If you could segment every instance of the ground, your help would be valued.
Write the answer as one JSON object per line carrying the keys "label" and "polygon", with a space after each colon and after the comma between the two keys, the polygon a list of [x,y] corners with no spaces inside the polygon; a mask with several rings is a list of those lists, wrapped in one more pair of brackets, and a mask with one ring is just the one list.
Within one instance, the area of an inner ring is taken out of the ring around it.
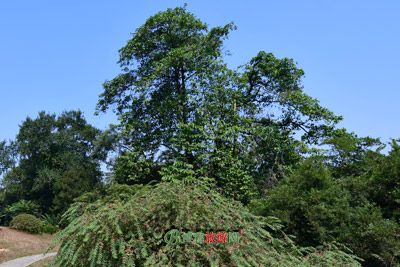
{"label": "ground", "polygon": [[22,232],[18,231],[8,228],[4,227],[0,227],[0,263],[17,258],[25,256],[38,254],[46,252],[51,242],[53,236],[48,234],[35,235]]}

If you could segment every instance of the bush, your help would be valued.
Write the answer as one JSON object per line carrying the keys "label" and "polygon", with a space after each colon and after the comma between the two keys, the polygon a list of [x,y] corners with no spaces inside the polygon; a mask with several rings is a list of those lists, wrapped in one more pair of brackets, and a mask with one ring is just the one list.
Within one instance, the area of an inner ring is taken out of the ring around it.
{"label": "bush", "polygon": [[93,191],[84,193],[80,197],[76,198],[74,204],[70,210],[66,212],[66,215],[61,218],[59,225],[61,228],[65,228],[72,221],[82,215],[87,208],[91,209],[99,207],[96,205],[103,205],[103,203],[111,203],[115,202],[122,203],[127,201],[139,190],[146,186],[140,185],[131,185],[131,186],[123,184],[114,184],[105,189],[98,188]]}
{"label": "bush", "polygon": [[[320,266],[359,266],[356,258],[339,250],[334,245],[324,249],[304,248],[296,247],[289,237],[280,231],[280,226],[276,219],[258,217],[251,214],[240,203],[229,200],[212,191],[208,191],[195,187],[178,183],[161,183],[153,187],[135,187],[132,194],[121,199],[117,196],[107,196],[92,202],[78,202],[72,205],[64,216],[71,223],[57,235],[56,242],[61,245],[55,261],[61,266],[183,266],[314,266],[320,264]],[[204,233],[212,231],[236,232],[242,230],[240,238],[237,243],[199,243],[195,242],[181,243],[171,243],[164,240],[165,234],[174,229],[183,232]]]}
{"label": "bush", "polygon": [[42,231],[43,233],[52,234],[56,233],[59,230],[57,226],[54,225],[47,222],[44,222],[43,224]]}
{"label": "bush", "polygon": [[46,214],[42,216],[42,220],[46,223],[50,224],[54,226],[60,225],[59,224],[61,219],[61,215],[57,214]]}
{"label": "bush", "polygon": [[43,222],[38,218],[33,215],[29,214],[22,214],[18,215],[12,220],[10,224],[11,228],[13,228],[17,230],[24,231],[31,233],[36,234],[42,233],[43,229]]}
{"label": "bush", "polygon": [[21,200],[19,201],[14,203],[6,207],[4,210],[0,215],[4,224],[8,224],[14,217],[20,214],[31,214],[37,216],[39,215],[39,206],[35,203],[31,201],[27,200]]}

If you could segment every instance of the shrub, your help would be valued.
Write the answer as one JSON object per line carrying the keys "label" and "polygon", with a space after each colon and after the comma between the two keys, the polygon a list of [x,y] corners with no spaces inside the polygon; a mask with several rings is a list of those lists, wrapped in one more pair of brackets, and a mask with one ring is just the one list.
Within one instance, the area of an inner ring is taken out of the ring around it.
{"label": "shrub", "polygon": [[58,227],[50,223],[46,222],[43,223],[42,231],[43,233],[52,234],[56,233],[59,230]]}
{"label": "shrub", "polygon": [[33,215],[29,214],[22,214],[18,215],[11,221],[10,226],[15,229],[17,230],[24,231],[35,234],[42,233],[43,229],[43,222],[38,218]]}
{"label": "shrub", "polygon": [[31,214],[37,216],[39,215],[39,206],[35,203],[31,201],[27,200],[21,200],[19,201],[14,203],[10,205],[5,208],[1,215],[3,223],[8,224],[12,219],[13,218],[19,214]]}
{"label": "shrub", "polygon": [[54,226],[60,225],[59,224],[61,219],[61,215],[57,214],[46,214],[42,216],[42,220],[46,223],[50,224]]}
{"label": "shrub", "polygon": [[[296,247],[289,237],[280,231],[280,225],[275,219],[258,217],[251,214],[240,203],[226,199],[213,191],[208,191],[195,187],[178,183],[161,183],[153,187],[134,188],[135,193],[122,198],[107,196],[90,203],[80,202],[74,203],[64,216],[71,223],[57,235],[56,242],[61,245],[55,261],[61,266],[183,266],[314,266],[320,264],[320,266],[359,266],[356,258],[331,246],[325,249],[303,248]],[[215,232],[219,231],[232,232],[243,230],[238,243],[171,243],[164,240],[165,234],[173,229],[183,232],[204,233],[211,231]],[[209,257],[211,249],[214,253]]]}
{"label": "shrub", "polygon": [[129,200],[136,192],[145,187],[142,185],[131,185],[131,186],[123,184],[114,184],[104,190],[98,188],[91,192],[87,192],[83,194],[79,197],[75,199],[75,202],[71,209],[67,211],[65,216],[62,217],[59,224],[61,228],[66,227],[72,220],[76,219],[84,213],[87,208],[92,209],[96,208],[100,205],[107,203],[109,204],[114,202],[121,203]]}

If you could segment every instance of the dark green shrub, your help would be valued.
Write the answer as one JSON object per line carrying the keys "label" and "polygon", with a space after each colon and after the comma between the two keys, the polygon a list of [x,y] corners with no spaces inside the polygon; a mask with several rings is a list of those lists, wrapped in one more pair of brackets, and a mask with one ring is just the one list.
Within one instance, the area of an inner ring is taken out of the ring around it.
{"label": "dark green shrub", "polygon": [[[339,250],[334,245],[324,249],[304,248],[296,247],[289,237],[279,230],[280,226],[276,219],[258,217],[251,214],[239,203],[222,197],[218,193],[179,183],[161,183],[153,187],[134,188],[135,193],[126,196],[121,199],[117,195],[104,197],[91,203],[78,202],[72,205],[64,216],[70,223],[56,238],[60,246],[56,261],[61,266],[81,267],[94,266],[301,266],[334,266],[360,266],[354,257]],[[198,243],[194,242],[173,244],[165,241],[162,237],[173,228],[183,232],[214,232],[223,231],[228,232],[243,231],[238,243]],[[212,257],[209,251],[213,251]]]}
{"label": "dark green shrub", "polygon": [[42,216],[42,220],[46,223],[50,224],[54,226],[60,225],[59,224],[61,219],[61,215],[57,214],[46,214]]}
{"label": "dark green shrub", "polygon": [[2,219],[3,224],[7,225],[14,217],[20,214],[31,214],[37,216],[39,215],[39,206],[35,203],[31,201],[27,200],[21,200],[19,201],[7,206],[0,215]]}
{"label": "dark green shrub", "polygon": [[43,222],[38,218],[33,215],[29,214],[21,214],[19,215],[18,215],[12,220],[10,224],[11,228],[13,228],[17,230],[23,231],[35,234],[42,233],[43,229]]}
{"label": "dark green shrub", "polygon": [[43,224],[42,231],[43,233],[52,234],[56,233],[59,230],[57,226],[54,225],[47,222],[44,222]]}
{"label": "dark green shrub", "polygon": [[159,172],[160,170],[159,166],[152,161],[148,159],[143,159],[142,155],[132,152],[125,152],[119,156],[116,160],[113,168],[114,168],[112,179],[112,181],[121,184],[130,184],[128,185],[137,184],[147,184],[153,181],[160,181],[161,179]]}

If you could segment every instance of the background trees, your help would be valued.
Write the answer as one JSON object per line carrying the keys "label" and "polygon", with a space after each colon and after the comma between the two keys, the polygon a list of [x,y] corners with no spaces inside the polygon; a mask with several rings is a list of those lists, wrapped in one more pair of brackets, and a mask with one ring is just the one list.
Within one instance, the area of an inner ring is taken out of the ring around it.
{"label": "background trees", "polygon": [[[250,206],[254,213],[266,216],[273,215],[281,219],[285,227],[285,231],[296,236],[299,243],[303,245],[317,246],[327,242],[337,241],[347,245],[357,255],[365,260],[364,266],[392,266],[398,259],[400,248],[400,228],[396,221],[386,219],[376,202],[362,190],[366,189],[373,190],[369,180],[360,178],[355,180],[346,176],[336,180],[320,158],[309,158],[300,164],[297,169],[277,186],[270,191],[267,198],[254,201]],[[363,187],[359,192],[355,186],[355,182]]]}
{"label": "background trees", "polygon": [[380,206],[385,217],[396,220],[400,223],[400,146],[397,140],[392,140],[391,149],[388,155],[381,158],[381,160],[377,162],[376,168],[367,176],[370,182],[369,182],[368,186],[371,198],[376,204]]}
{"label": "background trees", "polygon": [[[100,183],[102,176],[100,169],[100,162],[106,158],[107,154],[104,146],[98,141],[101,131],[88,124],[80,111],[65,112],[59,116],[42,112],[34,119],[28,117],[22,124],[16,140],[12,145],[18,155],[18,164],[5,173],[2,183],[3,191],[3,205],[9,205],[22,199],[30,200],[39,205],[41,213],[53,213],[58,214],[63,212],[73,200],[84,192],[91,190]],[[10,155],[11,147],[3,150]],[[10,165],[11,160],[6,160],[4,166]]]}
{"label": "background trees", "polygon": [[17,152],[16,151],[16,147],[15,143],[11,142],[12,143],[8,143],[5,141],[0,141],[0,175],[1,175],[9,169],[15,165],[16,161]]}

